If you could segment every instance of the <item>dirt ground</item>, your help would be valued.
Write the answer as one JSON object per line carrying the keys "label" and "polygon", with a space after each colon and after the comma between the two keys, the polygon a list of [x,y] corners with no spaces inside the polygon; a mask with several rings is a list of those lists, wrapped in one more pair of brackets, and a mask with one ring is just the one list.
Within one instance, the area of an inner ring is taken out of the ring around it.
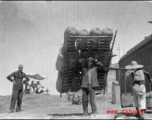
{"label": "dirt ground", "polygon": [[[128,119],[134,119],[132,118],[138,119],[132,115],[122,115],[121,112],[123,110],[121,107],[120,103],[118,104],[112,104],[111,95],[112,94],[103,95],[101,94],[96,96],[97,105],[99,114],[96,116],[89,116],[85,117],[81,115],[83,115],[82,106],[80,105],[72,105],[72,103],[71,102],[67,100],[67,95],[63,95],[61,99],[60,96],[50,95],[40,95],[36,94],[32,93],[34,94],[25,95],[23,96],[22,111],[21,112],[9,113],[9,109],[11,96],[0,97],[0,118],[3,119],[48,119],[107,119],[121,118]],[[107,114],[107,110],[117,110],[121,113],[119,114]],[[151,118],[151,115],[149,114],[145,114],[145,118]],[[90,103],[89,106],[89,113],[91,113]],[[131,110],[135,109],[132,106]],[[126,108],[124,109],[128,109],[130,108]]]}

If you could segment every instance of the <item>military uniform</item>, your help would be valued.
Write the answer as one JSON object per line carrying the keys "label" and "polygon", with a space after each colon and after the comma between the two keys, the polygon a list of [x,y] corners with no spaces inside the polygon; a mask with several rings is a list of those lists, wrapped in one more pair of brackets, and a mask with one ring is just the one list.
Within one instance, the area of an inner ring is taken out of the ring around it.
{"label": "military uniform", "polygon": [[[16,84],[13,84],[13,89],[11,101],[10,110],[15,110],[15,105],[17,100],[17,104],[16,111],[21,110],[22,99],[23,91],[23,83],[25,83],[29,81],[29,79],[25,73],[21,71],[17,70],[19,71],[14,72],[8,76],[7,77],[8,80],[12,82],[13,82],[13,79],[10,77],[14,77],[14,82],[15,80]],[[23,82],[23,78],[26,78],[25,82],[24,80]]]}

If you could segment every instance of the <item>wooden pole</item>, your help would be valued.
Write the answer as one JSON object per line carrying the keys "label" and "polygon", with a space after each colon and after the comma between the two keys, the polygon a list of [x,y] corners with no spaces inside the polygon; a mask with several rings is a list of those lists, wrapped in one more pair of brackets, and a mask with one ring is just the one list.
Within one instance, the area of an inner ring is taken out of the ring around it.
{"label": "wooden pole", "polygon": [[[116,31],[113,39],[112,47],[110,53],[110,57],[109,61],[108,66],[110,66],[112,58],[112,53],[115,41],[117,33],[117,29]],[[107,74],[108,74],[107,72],[105,79],[104,92],[105,95],[105,90],[107,86]]]}

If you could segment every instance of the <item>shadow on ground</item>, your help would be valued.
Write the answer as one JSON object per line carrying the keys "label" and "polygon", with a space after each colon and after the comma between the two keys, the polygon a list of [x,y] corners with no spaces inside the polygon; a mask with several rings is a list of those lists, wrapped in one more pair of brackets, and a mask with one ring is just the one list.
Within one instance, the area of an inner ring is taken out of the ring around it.
{"label": "shadow on ground", "polygon": [[19,113],[25,111],[23,110],[19,110],[21,111],[17,111],[11,112],[13,111],[9,111],[6,113]]}
{"label": "shadow on ground", "polygon": [[50,116],[58,117],[59,116],[63,116],[61,117],[68,116],[83,116],[83,113],[73,113],[69,114],[47,114]]}
{"label": "shadow on ground", "polygon": [[127,118],[131,117],[135,117],[136,118],[135,114],[127,113],[123,113],[121,112],[114,116],[114,119],[116,119],[120,117]]}
{"label": "shadow on ground", "polygon": [[[133,117],[138,119],[138,118],[135,114],[129,113],[125,113],[119,112],[118,114],[114,116],[114,119],[116,119],[120,117],[121,119],[122,117],[127,119],[128,118]],[[152,112],[150,111],[146,111],[145,114],[151,114]]]}

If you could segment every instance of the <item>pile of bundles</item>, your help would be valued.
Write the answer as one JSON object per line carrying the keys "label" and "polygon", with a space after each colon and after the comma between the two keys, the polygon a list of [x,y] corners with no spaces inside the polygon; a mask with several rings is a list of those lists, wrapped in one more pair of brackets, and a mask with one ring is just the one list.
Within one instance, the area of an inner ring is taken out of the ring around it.
{"label": "pile of bundles", "polygon": [[[101,30],[98,28],[92,28],[89,33],[86,29],[80,30],[78,30],[74,27],[67,27],[64,33],[64,42],[63,47],[60,48],[57,59],[56,64],[56,68],[58,71],[58,78],[56,84],[56,88],[59,93],[62,93],[62,79],[64,75],[63,74],[63,70],[64,66],[68,67],[72,67],[73,68],[77,66],[77,64],[76,62],[78,61],[76,49],[79,50],[81,50],[87,47],[88,43],[87,40],[83,39],[82,41],[81,39],[78,41],[74,41],[74,39],[72,38],[69,39],[69,36],[80,36],[84,37],[94,36],[98,36],[113,37],[113,31],[111,29],[107,28],[105,28]],[[99,44],[99,42],[97,41],[90,41],[91,46],[95,48],[96,48],[97,44]],[[84,52],[81,53],[83,59],[86,55],[86,53]],[[66,54],[66,63],[65,65],[64,58]],[[77,80],[75,80],[72,82],[77,82]],[[99,55],[97,54],[96,54],[92,53],[97,56]],[[110,48],[110,43],[109,45],[109,50]],[[77,83],[73,83],[71,84],[75,84]]]}
{"label": "pile of bundles", "polygon": [[[80,30],[78,30],[74,27],[67,27],[64,34],[66,38],[67,35],[76,36],[113,36],[113,31],[111,29],[107,28],[105,28],[101,30],[98,28],[92,28],[89,33],[86,29]],[[67,38],[63,39],[66,40],[66,39]]]}
{"label": "pile of bundles", "polygon": [[68,94],[68,101],[72,101],[72,104],[80,105],[82,102],[81,96],[77,95],[79,96],[75,96],[73,92],[73,94],[69,94],[68,92],[67,96]]}
{"label": "pile of bundles", "polygon": [[[65,30],[64,35],[64,43],[63,48],[65,49],[62,51],[65,51],[67,45],[68,37],[71,36],[113,36],[113,31],[111,29],[107,28],[105,28],[101,30],[98,28],[92,28],[89,33],[86,29],[80,30],[78,30],[74,27],[69,27]],[[76,43],[82,46],[83,48],[87,46],[87,41],[83,40],[84,41],[77,41],[80,43]],[[97,42],[99,41],[91,41],[90,45],[91,44],[94,44],[94,46],[99,43]],[[82,47],[78,48],[78,49],[82,49],[80,48]]]}

